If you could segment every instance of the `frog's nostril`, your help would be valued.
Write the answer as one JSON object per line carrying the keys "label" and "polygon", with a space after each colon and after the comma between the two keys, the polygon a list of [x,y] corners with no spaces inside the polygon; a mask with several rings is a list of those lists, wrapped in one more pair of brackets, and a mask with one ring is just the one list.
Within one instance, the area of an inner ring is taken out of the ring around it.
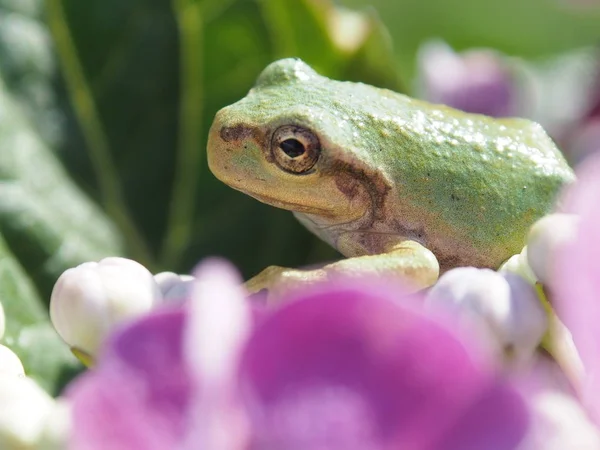
{"label": "frog's nostril", "polygon": [[220,136],[223,141],[228,142],[232,141],[234,139],[231,127],[222,127],[220,131]]}

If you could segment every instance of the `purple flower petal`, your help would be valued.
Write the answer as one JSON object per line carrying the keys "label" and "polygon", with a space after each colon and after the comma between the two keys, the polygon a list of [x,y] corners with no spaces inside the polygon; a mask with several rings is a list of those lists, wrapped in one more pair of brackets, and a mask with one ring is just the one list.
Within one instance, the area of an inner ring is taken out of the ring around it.
{"label": "purple flower petal", "polygon": [[585,368],[587,375],[583,390],[583,401],[594,412],[596,419],[600,421],[600,326],[600,258],[600,210],[599,206],[600,196],[600,155],[594,155],[584,162],[578,172],[578,182],[568,193],[565,207],[570,212],[580,215],[579,233],[573,242],[566,244],[558,253],[556,262],[555,283],[556,293],[555,297],[557,312],[570,331]]}
{"label": "purple flower petal", "polygon": [[426,317],[408,305],[396,302],[398,292],[382,285],[345,283],[303,295],[303,299],[287,305],[257,327],[249,341],[242,358],[240,376],[245,401],[250,412],[254,434],[252,448],[261,450],[372,449],[506,449],[515,448],[527,429],[527,414],[522,400],[515,391],[494,379],[477,365],[477,360],[450,331],[434,320]]}
{"label": "purple flower petal", "polygon": [[445,44],[440,42],[431,42],[424,45],[419,54],[420,75],[424,98],[431,102],[444,104],[467,112],[483,114],[498,117],[509,116],[515,114],[516,86],[514,78],[509,71],[508,66],[499,54],[491,50],[473,50],[458,54]]}
{"label": "purple flower petal", "polygon": [[593,154],[600,153],[600,113],[598,118],[591,118],[579,126],[569,144],[569,153],[571,158],[577,165]]}
{"label": "purple flower petal", "polygon": [[78,450],[114,449],[145,450],[174,448],[185,431],[187,413],[193,388],[191,379],[182,357],[182,331],[184,323],[184,311],[174,309],[166,309],[135,322],[113,337],[100,360],[100,365],[77,380],[70,388],[68,394],[73,403],[74,421],[72,448]]}

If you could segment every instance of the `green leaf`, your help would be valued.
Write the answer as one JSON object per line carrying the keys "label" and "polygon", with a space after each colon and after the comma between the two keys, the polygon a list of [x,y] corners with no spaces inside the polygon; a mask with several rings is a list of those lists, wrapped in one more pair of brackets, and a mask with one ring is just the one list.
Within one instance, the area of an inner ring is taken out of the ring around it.
{"label": "green leaf", "polygon": [[4,235],[7,245],[34,282],[43,299],[47,302],[53,284],[63,271],[80,263],[110,255],[118,255],[121,251],[119,239],[115,229],[102,213],[79,189],[69,178],[55,156],[44,143],[0,80],[0,176],[0,233]]}
{"label": "green leaf", "polygon": [[[79,51],[67,23],[68,12],[59,0],[48,0],[46,4],[48,21],[62,65],[70,96],[87,148],[90,160],[93,164],[98,185],[98,194],[108,214],[120,229],[135,259],[152,268],[152,257],[130,214],[122,187],[130,174],[135,178],[147,175],[136,159],[120,154],[121,159],[134,164],[133,168],[126,165],[120,174],[110,152],[113,136],[106,134],[104,120],[115,126],[113,130],[117,137],[140,138],[145,150],[149,139],[160,139],[164,136],[153,134],[146,130],[140,134],[137,117],[129,115],[130,111],[125,108],[114,108],[111,95],[117,94],[122,101],[135,100],[146,105],[157,99],[150,96],[145,84],[139,82],[139,68],[146,68],[144,64],[149,55],[142,52],[135,53],[142,61],[137,65],[126,65],[125,69],[132,71],[137,76],[119,81],[116,91],[110,91],[105,85],[112,85],[113,78],[123,69],[122,58],[131,56],[124,52],[118,51],[107,54],[97,45],[91,49],[91,59],[81,62],[78,57]],[[130,37],[130,30],[150,31],[151,36],[155,37],[153,30],[158,27],[160,37],[160,26],[155,27],[153,11],[147,17],[133,10],[132,23],[127,23],[121,34],[108,35],[128,17],[121,14],[130,12],[124,3],[105,11],[98,11],[92,3],[70,2],[77,13],[83,5],[85,14],[91,12],[98,27],[90,26],[91,30],[97,32],[92,42],[107,42],[111,44],[123,39],[126,50],[138,42]],[[95,87],[91,85],[86,73],[98,63],[98,57],[108,58],[109,62],[93,80]],[[143,193],[143,200],[156,200],[150,188]],[[164,118],[162,111],[152,119],[161,123]],[[72,150],[80,153],[80,141],[76,140]],[[137,94],[141,92],[146,95],[132,100],[130,93]],[[155,156],[144,151],[143,157]],[[77,25],[87,25],[84,18]],[[126,179],[122,184],[119,175]],[[139,63],[135,58],[130,58],[134,63]],[[159,124],[155,129],[163,131]],[[107,101],[108,110],[104,109]],[[161,45],[161,41],[153,43]],[[142,187],[148,188],[147,183]]]}
{"label": "green leaf", "polygon": [[51,48],[51,39],[47,29],[40,17],[41,13],[41,2],[37,0],[0,0],[0,73],[8,89],[18,102],[43,139],[50,143],[56,143],[60,138],[59,113],[56,107],[56,98],[52,77],[54,66]]}

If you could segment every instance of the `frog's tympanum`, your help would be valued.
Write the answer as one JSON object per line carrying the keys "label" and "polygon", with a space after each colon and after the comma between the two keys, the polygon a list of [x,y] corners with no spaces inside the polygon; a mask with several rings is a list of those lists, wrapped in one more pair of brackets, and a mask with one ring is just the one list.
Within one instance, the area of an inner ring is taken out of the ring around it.
{"label": "frog's tympanum", "polygon": [[248,283],[250,291],[266,288],[276,291],[278,285],[322,279],[342,273],[359,275],[363,273],[392,274],[408,278],[416,289],[434,284],[439,272],[458,266],[496,267],[522,248],[529,225],[552,209],[561,186],[573,180],[573,173],[552,141],[538,124],[522,119],[498,119],[461,112],[445,106],[425,103],[394,92],[359,83],[335,81],[321,76],[299,59],[284,59],[268,65],[245,98],[219,111],[210,130],[208,145],[209,168],[223,182],[265,203],[292,211],[307,228],[332,245],[348,258],[308,272],[271,266]]}

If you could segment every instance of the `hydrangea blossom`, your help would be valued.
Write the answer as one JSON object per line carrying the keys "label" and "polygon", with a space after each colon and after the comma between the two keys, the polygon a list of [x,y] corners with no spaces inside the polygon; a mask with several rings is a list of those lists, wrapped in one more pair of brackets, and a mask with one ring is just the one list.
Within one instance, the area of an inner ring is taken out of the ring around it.
{"label": "hydrangea blossom", "polygon": [[112,337],[100,356],[97,367],[76,381],[68,392],[73,408],[73,450],[117,449],[174,449],[289,450],[470,449],[515,449],[528,430],[529,418],[525,402],[515,389],[497,376],[482,354],[467,346],[461,335],[451,331],[442,320],[424,315],[413,299],[404,298],[396,286],[365,280],[324,284],[299,293],[271,311],[252,311],[231,268],[215,262],[203,265],[196,274],[198,281],[187,306],[167,306],[133,323]]}

